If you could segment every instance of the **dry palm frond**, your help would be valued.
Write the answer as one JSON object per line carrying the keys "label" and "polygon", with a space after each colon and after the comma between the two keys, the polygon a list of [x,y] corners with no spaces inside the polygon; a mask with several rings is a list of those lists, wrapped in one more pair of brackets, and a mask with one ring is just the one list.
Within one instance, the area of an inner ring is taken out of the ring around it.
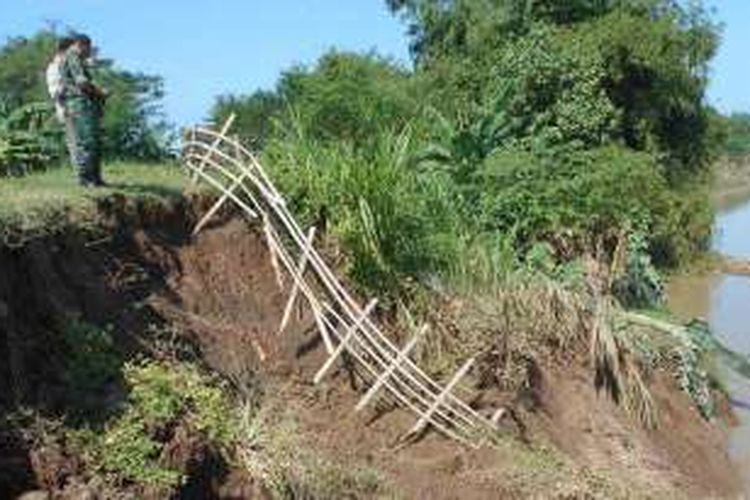
{"label": "dry palm frond", "polygon": [[656,428],[658,420],[655,404],[651,393],[642,377],[641,371],[631,355],[627,354],[623,359],[622,368],[625,389],[623,398],[625,407],[632,415],[648,429]]}

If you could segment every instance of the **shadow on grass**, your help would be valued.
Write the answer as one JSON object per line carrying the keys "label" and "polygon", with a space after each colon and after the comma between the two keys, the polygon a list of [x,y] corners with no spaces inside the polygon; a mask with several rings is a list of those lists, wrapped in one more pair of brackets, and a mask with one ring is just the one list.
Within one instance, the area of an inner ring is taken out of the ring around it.
{"label": "shadow on grass", "polygon": [[129,197],[147,197],[176,198],[182,196],[184,188],[181,186],[172,186],[160,184],[140,183],[112,183],[107,186],[109,190],[122,194]]}

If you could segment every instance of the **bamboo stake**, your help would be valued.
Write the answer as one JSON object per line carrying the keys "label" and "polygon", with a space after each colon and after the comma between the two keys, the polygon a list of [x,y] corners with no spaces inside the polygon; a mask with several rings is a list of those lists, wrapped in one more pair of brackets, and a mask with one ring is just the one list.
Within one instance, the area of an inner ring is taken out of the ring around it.
{"label": "bamboo stake", "polygon": [[[232,125],[236,118],[236,116],[233,112],[227,119],[223,125],[218,137],[214,141],[209,149],[207,153],[207,157],[211,155],[217,148],[221,142],[221,138],[227,133],[229,129]],[[201,172],[205,165],[204,163],[201,163],[197,169]],[[195,175],[192,180],[194,185],[197,181],[197,178]]]}
{"label": "bamboo stake", "polygon": [[289,255],[288,255],[279,241],[278,237],[270,224],[267,229],[267,240],[275,253],[279,257],[294,281],[297,283],[310,304],[318,327],[328,352],[330,355],[334,349],[328,330],[325,326],[325,317],[322,312],[322,308],[315,295],[304,280],[304,277],[298,275]]}
{"label": "bamboo stake", "polygon": [[[313,380],[316,385],[319,383],[333,365],[336,360],[348,346],[351,339],[360,327],[363,321],[365,316],[369,315],[376,305],[377,305],[378,299],[373,299],[365,308],[363,315],[355,323],[350,326],[340,340],[339,344],[316,374]],[[326,304],[323,306],[332,311],[332,308]]]}
{"label": "bamboo stake", "polygon": [[[217,156],[232,165],[238,170],[245,173],[245,177],[250,180],[262,195],[269,200],[269,204],[274,204],[279,203],[277,199],[280,195],[275,194],[261,183],[261,181],[253,174],[253,170],[239,163],[233,158],[220,150],[216,150],[211,154]],[[210,164],[224,175],[230,180],[236,181],[238,177],[226,168],[211,158],[207,158],[197,153],[189,153],[188,155],[191,159],[196,158],[200,161],[205,161]],[[210,148],[206,145],[201,143],[195,143],[195,150],[207,151]]]}
{"label": "bamboo stake", "polygon": [[[240,181],[240,177],[211,158],[206,161],[211,170],[221,175],[220,180],[213,179],[212,185],[219,191],[223,193],[228,193],[226,182],[221,181],[229,180],[237,185],[242,194],[254,200],[254,205],[259,209],[260,205],[256,203],[251,191],[244,183]],[[204,157],[197,153],[188,153],[186,156],[186,161],[189,168],[195,173],[206,179],[206,174],[204,170],[199,171],[193,163],[194,160],[200,161]],[[251,175],[243,171],[246,179],[253,181]],[[250,214],[253,218],[257,217],[256,211],[252,209]],[[234,201],[236,197],[229,196]]]}
{"label": "bamboo stake", "polygon": [[387,379],[391,376],[405,358],[407,358],[410,352],[416,345],[420,338],[424,335],[428,328],[428,325],[424,324],[421,328],[419,332],[414,336],[398,354],[392,362],[369,389],[363,397],[359,401],[355,408],[355,412],[361,411],[374,396],[382,386]]}
{"label": "bamboo stake", "polygon": [[270,222],[267,215],[263,214],[263,229],[268,244],[271,263],[274,269],[277,283],[281,291],[284,289],[283,275],[279,266],[275,248],[271,243],[273,236],[271,232]]}
{"label": "bamboo stake", "polygon": [[322,311],[316,307],[312,307],[313,314],[325,346],[328,353],[330,355],[334,352],[334,348],[332,342],[328,333],[327,327],[323,319],[324,317]]}
{"label": "bamboo stake", "polygon": [[[292,310],[298,294],[299,286],[296,281],[295,281],[284,311],[280,325],[277,334],[281,334],[285,328],[291,316]],[[306,245],[303,253],[298,262],[298,273],[302,278],[304,275],[305,269],[310,251],[314,251],[312,245],[315,237],[316,229],[313,225],[308,232]]]}
{"label": "bamboo stake", "polygon": [[[285,206],[285,202],[283,198],[265,173],[255,157],[240,144],[220,135],[213,131],[205,129],[195,129],[199,132],[213,138],[217,141],[222,142],[242,151],[244,155],[250,160],[252,167],[246,165],[241,159],[233,158],[218,148],[212,153],[220,156],[231,163],[237,166],[252,172],[254,170],[258,173],[259,178],[253,177],[254,183],[259,190],[264,192],[264,195],[268,197],[270,203]],[[200,141],[197,141],[189,145],[203,150],[210,151],[211,146]]]}
{"label": "bamboo stake", "polygon": [[[396,399],[396,400],[415,413],[420,416],[424,415],[424,411],[420,409],[417,405],[402,393],[398,389],[391,381],[387,381],[384,385]],[[437,430],[444,433],[448,437],[462,444],[474,447],[476,445],[466,437],[457,432],[448,425],[433,419],[431,422]],[[364,357],[364,356],[355,350],[347,350],[366,370],[374,378],[378,376],[378,371],[371,366]],[[335,330],[328,320],[324,319],[328,324],[330,329]],[[361,340],[356,335],[352,339]]]}
{"label": "bamboo stake", "polygon": [[241,181],[234,184],[225,191],[221,198],[217,201],[198,223],[194,229],[192,234],[195,235],[200,232],[200,231],[216,213],[225,202],[229,199],[230,193],[234,192],[245,178],[245,174],[243,172],[238,179]]}
{"label": "bamboo stake", "polygon": [[[201,177],[205,181],[220,191],[226,192],[223,185],[201,170],[200,171],[188,163],[188,165],[193,171],[197,176]],[[243,201],[237,197],[234,193],[228,193],[230,199],[236,203],[249,215],[253,217],[257,217],[257,212],[250,207]]]}
{"label": "bamboo stake", "polygon": [[406,435],[413,435],[420,432],[430,420],[430,418],[435,411],[443,402],[443,400],[457,384],[473,365],[475,358],[469,358],[445,387],[443,391],[436,399],[433,404]]}
{"label": "bamboo stake", "polygon": [[[414,377],[409,370],[404,368],[405,361],[398,367],[399,373],[398,386],[389,379],[384,384],[397,399],[412,399],[415,403],[428,408],[438,395],[432,392],[419,383]],[[376,380],[388,366],[388,361],[380,357],[366,337],[355,335],[348,345],[348,352],[353,355],[359,355],[358,360],[362,360],[366,355],[377,362],[377,369],[372,367],[368,363],[367,368]],[[467,418],[456,409],[446,404],[443,408],[437,408],[435,416],[439,417],[452,426],[470,435],[470,429],[475,427],[476,423]],[[341,317],[331,309],[330,314],[338,321],[342,321]],[[452,414],[461,418],[451,418]],[[422,415],[421,409],[417,414]],[[437,422],[433,417],[432,423]],[[359,354],[360,349],[364,354]]]}

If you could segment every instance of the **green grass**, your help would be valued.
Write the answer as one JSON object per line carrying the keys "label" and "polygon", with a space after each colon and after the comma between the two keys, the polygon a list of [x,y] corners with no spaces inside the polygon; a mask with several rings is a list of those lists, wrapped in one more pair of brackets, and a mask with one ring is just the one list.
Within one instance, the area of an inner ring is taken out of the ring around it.
{"label": "green grass", "polygon": [[103,175],[109,186],[105,188],[86,188],[78,186],[74,174],[70,168],[58,168],[20,178],[0,178],[0,244],[19,244],[36,235],[50,233],[69,224],[84,225],[96,219],[98,204],[106,199],[122,197],[129,200],[162,201],[179,198],[190,184],[182,170],[175,164],[146,165],[142,164],[116,163],[104,167]]}

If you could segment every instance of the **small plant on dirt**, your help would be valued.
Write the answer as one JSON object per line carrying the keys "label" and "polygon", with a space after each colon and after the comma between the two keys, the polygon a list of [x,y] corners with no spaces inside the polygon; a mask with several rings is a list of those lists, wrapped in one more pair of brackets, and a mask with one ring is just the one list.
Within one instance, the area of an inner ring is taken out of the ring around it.
{"label": "small plant on dirt", "polygon": [[634,308],[654,308],[662,305],[664,297],[664,286],[660,275],[653,263],[648,250],[648,240],[644,231],[635,231],[630,234],[627,243],[627,258],[623,275],[613,284],[613,292],[624,306]]}
{"label": "small plant on dirt", "polygon": [[164,448],[174,437],[177,427],[187,427],[188,431],[204,437],[211,446],[228,455],[238,432],[232,404],[225,392],[225,387],[212,378],[202,374],[194,365],[149,361],[127,363],[122,370],[129,390],[127,405],[121,414],[107,422],[102,433],[97,433],[91,429],[79,430],[72,433],[74,441],[78,443],[95,467],[110,473],[115,481],[126,481],[166,491],[177,486],[185,479],[184,472],[163,461]]}

